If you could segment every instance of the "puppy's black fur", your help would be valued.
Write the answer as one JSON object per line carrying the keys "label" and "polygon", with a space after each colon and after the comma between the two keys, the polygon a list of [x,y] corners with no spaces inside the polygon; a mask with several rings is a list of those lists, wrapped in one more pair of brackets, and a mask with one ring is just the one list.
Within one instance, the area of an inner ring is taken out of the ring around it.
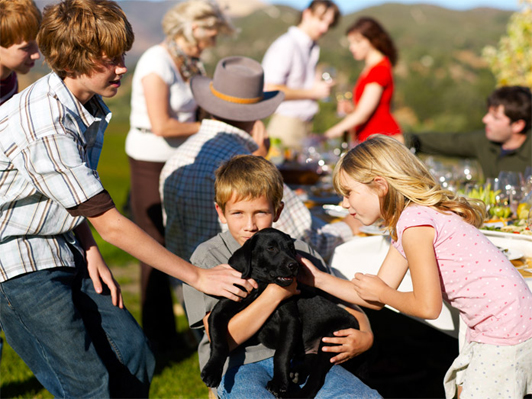
{"label": "puppy's black fur", "polygon": [[[332,366],[330,360],[335,353],[323,352],[321,337],[332,336],[334,331],[349,328],[359,328],[358,321],[352,315],[329,300],[317,294],[317,290],[299,284],[301,293],[283,302],[270,317],[253,338],[268,347],[276,350],[274,357],[274,376],[267,386],[268,390],[278,397],[315,397],[322,386],[326,375]],[[211,355],[201,374],[203,381],[210,387],[216,387],[220,383],[224,364],[229,352],[226,333],[229,320],[259,296],[269,283],[275,283],[281,286],[289,286],[297,275],[299,268],[293,241],[288,235],[269,227],[258,232],[241,247],[228,261],[231,266],[242,273],[242,278],[253,278],[260,287],[252,291],[241,303],[226,299],[221,299],[214,308],[209,318],[209,326]],[[303,369],[309,372],[307,382],[302,389],[297,389],[295,385],[290,388],[291,376],[291,360],[297,357],[303,358]],[[305,348],[318,347],[317,355],[304,355]]]}

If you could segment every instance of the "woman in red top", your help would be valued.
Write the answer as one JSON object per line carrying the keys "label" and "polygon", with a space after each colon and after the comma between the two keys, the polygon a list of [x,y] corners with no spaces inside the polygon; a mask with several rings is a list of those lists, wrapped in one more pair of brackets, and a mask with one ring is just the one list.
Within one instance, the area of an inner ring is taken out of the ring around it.
{"label": "woman in red top", "polygon": [[345,118],[324,133],[327,138],[341,137],[344,132],[349,131],[353,132],[352,138],[354,142],[361,142],[367,139],[370,135],[379,133],[396,137],[402,141],[401,129],[390,112],[390,106],[393,95],[394,87],[392,68],[397,62],[397,52],[392,40],[388,34],[377,21],[369,17],[362,17],[347,29],[347,36],[354,59],[364,61],[365,66],[353,91],[353,104],[346,101],[339,103],[339,111],[348,114]]}

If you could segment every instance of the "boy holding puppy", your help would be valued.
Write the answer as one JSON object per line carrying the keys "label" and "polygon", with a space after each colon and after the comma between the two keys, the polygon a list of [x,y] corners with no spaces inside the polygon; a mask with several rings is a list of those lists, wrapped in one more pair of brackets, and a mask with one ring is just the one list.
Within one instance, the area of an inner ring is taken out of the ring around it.
{"label": "boy holding puppy", "polygon": [[[227,224],[228,230],[199,245],[192,255],[191,262],[203,268],[210,268],[222,262],[226,263],[235,251],[258,231],[270,227],[279,217],[283,208],[283,182],[281,174],[273,164],[263,158],[251,155],[237,155],[216,170],[215,189],[215,208],[221,222]],[[266,388],[266,384],[273,376],[273,359],[274,351],[262,345],[247,345],[246,341],[258,331],[282,301],[297,293],[297,281],[288,287],[282,287],[271,283],[252,304],[232,318],[228,326],[228,338],[231,354],[225,366],[221,384],[218,388],[218,397],[229,398],[274,397]],[[318,397],[344,398],[367,398],[380,397],[377,393],[366,386],[356,376],[337,365],[369,349],[374,341],[368,319],[360,310],[348,309],[359,321],[362,330],[350,329],[336,332],[335,338],[324,338],[324,342],[338,345],[327,347],[323,350],[339,353],[330,360],[336,364],[329,372]],[[184,286],[185,305],[190,326],[205,332],[198,349],[201,369],[206,364],[210,355],[208,332],[208,317],[218,300],[212,296],[208,296],[188,286]],[[327,270],[320,256],[303,241],[295,240],[296,251],[305,257],[317,260],[323,270]]]}

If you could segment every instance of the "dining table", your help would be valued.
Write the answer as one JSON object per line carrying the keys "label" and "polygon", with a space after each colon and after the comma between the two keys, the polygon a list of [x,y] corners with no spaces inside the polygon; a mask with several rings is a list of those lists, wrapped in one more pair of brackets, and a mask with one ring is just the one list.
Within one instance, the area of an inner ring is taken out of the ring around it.
{"label": "dining table", "polygon": [[[351,280],[357,272],[376,275],[386,255],[391,244],[391,237],[375,228],[375,233],[356,236],[336,248],[331,258],[330,265],[333,271],[338,277]],[[495,231],[481,230],[494,244],[505,252],[511,260],[532,258],[532,236],[502,233]],[[455,338],[459,339],[459,347],[464,343],[466,329],[457,310],[444,301],[441,313],[438,318],[431,320],[408,316]],[[408,292],[412,291],[412,280],[408,270],[398,289],[399,291]],[[528,286],[532,291],[532,277],[524,278]],[[522,262],[524,270],[529,270],[526,262]],[[400,313],[397,309],[386,305],[387,308]],[[528,266],[532,270],[532,262]]]}

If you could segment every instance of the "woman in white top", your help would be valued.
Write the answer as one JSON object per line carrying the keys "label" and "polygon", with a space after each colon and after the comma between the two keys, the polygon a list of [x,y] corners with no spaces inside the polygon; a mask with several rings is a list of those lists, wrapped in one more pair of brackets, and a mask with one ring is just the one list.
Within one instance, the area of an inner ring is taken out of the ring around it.
{"label": "woman in white top", "polygon": [[[160,243],[164,246],[164,231],[161,201],[159,193],[159,176],[164,164],[174,150],[190,136],[197,132],[200,124],[196,117],[198,107],[190,90],[189,81],[192,76],[206,73],[199,58],[204,49],[214,46],[218,33],[232,34],[234,28],[215,3],[204,0],[188,0],[173,7],[163,16],[162,25],[166,37],[163,42],[148,49],[138,61],[133,78],[131,103],[130,128],[126,141],[126,152],[129,159],[131,175],[131,209],[135,222]],[[168,276],[141,262],[142,323],[144,330],[157,352],[166,352],[175,341],[176,329]]]}

